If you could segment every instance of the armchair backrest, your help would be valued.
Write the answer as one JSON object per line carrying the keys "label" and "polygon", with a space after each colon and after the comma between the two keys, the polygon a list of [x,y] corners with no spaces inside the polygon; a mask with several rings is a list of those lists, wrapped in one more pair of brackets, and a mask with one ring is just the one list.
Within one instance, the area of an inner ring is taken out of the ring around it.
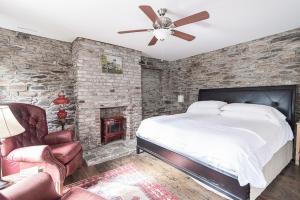
{"label": "armchair backrest", "polygon": [[48,134],[48,130],[45,110],[39,107],[33,105],[20,103],[10,103],[9,106],[12,112],[18,121],[23,127],[25,130],[25,132],[21,134],[4,140],[1,146],[1,152],[4,157],[13,149],[26,146],[39,145],[44,143],[43,140],[44,136]]}

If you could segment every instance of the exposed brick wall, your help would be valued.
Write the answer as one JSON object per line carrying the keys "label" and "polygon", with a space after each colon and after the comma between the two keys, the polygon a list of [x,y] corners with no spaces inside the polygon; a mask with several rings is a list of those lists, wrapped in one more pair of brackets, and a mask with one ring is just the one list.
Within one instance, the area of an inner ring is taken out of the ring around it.
{"label": "exposed brick wall", "polygon": [[[50,131],[59,130],[60,126],[57,120],[56,114],[58,107],[51,102],[56,98],[59,91],[64,90],[71,102],[67,107],[68,116],[66,128],[74,129],[75,123],[77,123],[76,129],[77,135],[84,145],[85,149],[90,149],[99,146],[101,142],[100,135],[100,107],[108,107],[125,106],[126,110],[124,112],[127,118],[127,138],[133,138],[141,120],[141,69],[139,63],[141,56],[141,52],[126,48],[99,42],[82,38],[77,38],[72,44],[55,40],[23,33],[0,28],[0,104],[15,102],[22,102],[36,105],[46,109],[48,124]],[[123,74],[107,74],[101,73],[100,59],[101,53],[107,53],[122,57],[123,61]],[[75,111],[77,109],[77,119],[75,122]]]}
{"label": "exposed brick wall", "polygon": [[143,119],[154,116],[165,114],[170,114],[170,105],[171,103],[169,99],[170,93],[170,83],[169,85],[170,76],[169,78],[170,73],[168,65],[168,62],[152,58],[142,57],[142,80],[141,78],[142,84],[142,115]]}
{"label": "exposed brick wall", "polygon": [[[85,149],[92,149],[101,145],[100,130],[100,108],[111,107],[126,107],[124,112],[127,123],[127,139],[135,137],[135,133],[140,123],[142,114],[141,99],[141,67],[139,64],[141,57],[141,52],[130,49],[83,38],[78,38],[73,42],[72,49],[72,55],[73,62],[76,72],[76,88],[75,90],[77,101],[76,119],[79,137]],[[102,73],[100,58],[103,53],[122,57],[123,65],[123,74],[114,74]]]}
{"label": "exposed brick wall", "polygon": [[[150,65],[145,62],[146,68],[162,69],[161,87],[166,89],[161,91],[161,96],[165,99],[161,102],[165,105],[158,104],[147,108],[147,116],[153,116],[161,114],[183,112],[192,102],[197,101],[198,90],[202,88],[242,87],[251,86],[262,86],[277,85],[298,84],[296,109],[297,119],[300,120],[300,28],[293,30],[225,48],[210,52],[170,62],[162,62],[156,59],[144,58],[142,59],[151,61]],[[185,97],[185,101],[183,105],[177,102],[177,95],[182,93]],[[143,105],[151,105],[145,97],[143,95]],[[151,77],[151,70],[148,70],[148,77]],[[158,105],[164,109],[157,109]],[[156,112],[160,110],[161,113]]]}
{"label": "exposed brick wall", "polygon": [[67,109],[68,114],[69,114],[66,128],[73,128],[75,115],[74,92],[74,75],[72,70],[71,53],[71,44],[64,42],[22,33],[0,28],[0,104],[15,102],[27,103],[36,105],[46,109],[48,124],[50,131],[59,130],[60,126],[57,120],[56,113],[59,108],[51,103],[57,96],[60,90],[64,90],[68,98],[70,98],[71,102]]}
{"label": "exposed brick wall", "polygon": [[184,93],[187,97],[186,106],[197,100],[198,90],[202,88],[239,87],[296,84],[298,85],[296,110],[298,121],[300,116],[300,28],[293,30],[252,41],[228,47],[218,50],[194,56],[169,63],[170,68],[180,69],[178,72],[178,87],[178,91]]}

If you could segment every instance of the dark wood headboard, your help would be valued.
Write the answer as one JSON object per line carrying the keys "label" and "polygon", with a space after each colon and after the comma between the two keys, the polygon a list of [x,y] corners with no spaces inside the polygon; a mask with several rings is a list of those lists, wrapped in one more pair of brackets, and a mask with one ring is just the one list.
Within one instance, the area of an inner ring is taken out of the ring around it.
{"label": "dark wood headboard", "polygon": [[295,113],[296,85],[284,85],[280,86],[268,86],[252,87],[230,88],[205,89],[199,89],[198,101],[205,100],[215,100],[224,101],[230,103],[247,103],[260,104],[264,105],[271,106],[277,109],[287,116],[287,120],[291,126],[294,131],[295,124]]}

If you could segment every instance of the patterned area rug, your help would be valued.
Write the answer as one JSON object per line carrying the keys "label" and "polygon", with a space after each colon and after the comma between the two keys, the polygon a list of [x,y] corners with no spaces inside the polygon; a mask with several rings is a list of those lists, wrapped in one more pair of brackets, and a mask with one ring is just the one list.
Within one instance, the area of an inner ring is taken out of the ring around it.
{"label": "patterned area rug", "polygon": [[141,172],[132,164],[130,164],[108,171],[96,176],[91,177],[75,183],[68,185],[63,189],[66,191],[72,187],[78,186],[86,189],[108,200],[177,200],[178,198],[173,195],[163,187],[155,182],[153,178],[146,175]]}

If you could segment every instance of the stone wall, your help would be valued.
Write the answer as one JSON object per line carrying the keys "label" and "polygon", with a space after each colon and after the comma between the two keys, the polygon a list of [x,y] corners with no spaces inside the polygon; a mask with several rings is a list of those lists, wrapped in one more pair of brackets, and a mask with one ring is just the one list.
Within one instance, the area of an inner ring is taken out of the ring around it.
{"label": "stone wall", "polygon": [[74,92],[74,74],[72,70],[71,53],[71,44],[64,42],[22,33],[0,28],[0,104],[3,104],[13,102],[19,102],[33,104],[46,109],[48,124],[50,131],[59,130],[60,126],[57,120],[56,113],[59,108],[51,103],[56,97],[60,90],[64,90],[68,98],[70,98],[71,102],[67,108],[68,116],[66,128],[73,128],[75,115]]}
{"label": "stone wall", "polygon": [[142,86],[142,115],[143,119],[154,116],[165,114],[170,114],[170,106],[171,102],[169,98],[170,94],[170,86],[169,82],[170,78],[170,72],[167,61],[163,61],[156,59],[152,58],[142,57],[141,65],[142,69],[142,80],[141,78]]}
{"label": "stone wall", "polygon": [[[101,142],[100,133],[100,108],[115,107],[126,107],[124,112],[127,119],[127,138],[135,138],[135,132],[138,127],[141,120],[141,68],[139,64],[141,57],[141,52],[130,49],[86,39],[82,38],[77,38],[72,44],[55,40],[0,28],[0,104],[4,104],[12,102],[19,102],[33,104],[41,107],[45,109],[47,113],[48,126],[50,131],[60,130],[60,125],[57,119],[56,113],[58,109],[52,102],[61,90],[65,91],[67,97],[72,101],[67,107],[68,116],[66,128],[76,129],[77,136],[82,142],[86,150],[99,146]],[[101,72],[100,57],[102,53],[121,56],[123,60],[123,74],[105,74]],[[75,121],[75,114],[78,119]]]}
{"label": "stone wall", "polygon": [[[126,107],[124,114],[127,122],[127,130],[126,139],[131,139],[135,138],[135,133],[140,123],[142,114],[141,99],[141,67],[139,63],[141,58],[141,52],[126,48],[104,43],[82,38],[77,38],[72,45],[72,55],[73,63],[76,73],[76,80],[75,93],[77,101],[76,118],[79,138],[85,149],[92,149],[101,145],[100,128],[100,108],[119,107]],[[121,57],[123,64],[123,73],[121,74],[102,73],[102,67],[100,61],[101,55],[108,54]]]}
{"label": "stone wall", "polygon": [[[144,118],[164,114],[170,114],[184,112],[189,105],[197,99],[199,89],[210,88],[237,87],[279,85],[294,84],[298,85],[296,109],[297,120],[300,116],[300,28],[297,29],[274,35],[255,40],[206,53],[170,62],[162,62],[159,60],[151,58],[143,58],[144,62],[141,69],[159,69],[161,76],[160,80],[161,84],[159,90],[153,80],[148,81],[147,90],[151,90],[161,91],[158,96],[162,97],[153,104],[153,98],[143,94],[143,109],[148,112],[142,114]],[[157,71],[149,70],[145,70],[147,78],[154,77]],[[177,97],[179,94],[183,94],[185,98],[184,104],[177,103]]]}
{"label": "stone wall", "polygon": [[298,121],[300,116],[300,28],[293,30],[252,41],[228,47],[214,51],[171,62],[169,64],[170,68],[178,69],[178,93],[184,93],[186,97],[185,107],[197,100],[198,90],[202,88],[242,87],[247,86],[260,86],[298,84],[296,111]]}

